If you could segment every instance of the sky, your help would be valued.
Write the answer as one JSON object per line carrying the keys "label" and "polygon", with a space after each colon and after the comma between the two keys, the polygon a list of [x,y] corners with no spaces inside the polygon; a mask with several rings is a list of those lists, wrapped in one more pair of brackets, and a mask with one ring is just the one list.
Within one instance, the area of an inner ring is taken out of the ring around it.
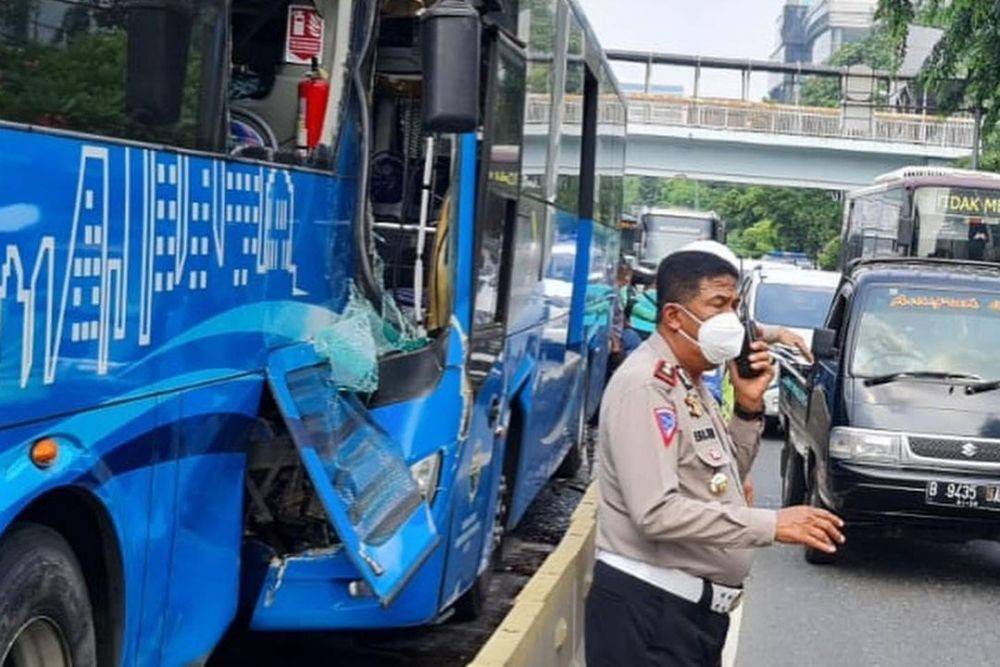
{"label": "sky", "polygon": [[[605,49],[651,50],[692,55],[736,57],[767,60],[776,46],[778,19],[785,0],[578,0]],[[700,94],[707,96],[740,97],[739,73],[702,73]],[[684,85],[686,94],[690,94],[693,86],[693,73],[691,69],[661,67],[654,69],[653,83]],[[644,66],[617,65],[615,69],[620,81],[642,83],[644,76]],[[769,87],[767,74],[754,75],[751,84],[751,99],[762,99]]]}

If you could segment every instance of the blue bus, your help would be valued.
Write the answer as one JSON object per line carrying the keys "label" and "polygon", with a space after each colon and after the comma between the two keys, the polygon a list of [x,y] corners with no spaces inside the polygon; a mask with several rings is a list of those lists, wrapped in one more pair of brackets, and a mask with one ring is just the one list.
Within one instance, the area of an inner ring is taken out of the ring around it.
{"label": "blue bus", "polygon": [[597,408],[605,377],[624,172],[626,107],[602,50],[575,0],[392,2],[367,0],[4,0],[0,19],[0,665],[188,664],[204,662],[234,622],[256,630],[348,630],[419,625],[479,611],[497,546],[552,474],[570,474],[582,463],[583,426]]}

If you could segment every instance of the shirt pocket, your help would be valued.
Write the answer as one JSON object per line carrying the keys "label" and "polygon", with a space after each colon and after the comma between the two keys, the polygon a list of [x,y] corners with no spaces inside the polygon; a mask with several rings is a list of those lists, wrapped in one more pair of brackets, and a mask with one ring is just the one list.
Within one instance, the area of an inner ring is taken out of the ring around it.
{"label": "shirt pocket", "polygon": [[728,467],[730,463],[729,454],[723,446],[715,427],[710,420],[700,420],[690,425],[694,451],[698,459],[706,466],[713,469],[720,469]]}

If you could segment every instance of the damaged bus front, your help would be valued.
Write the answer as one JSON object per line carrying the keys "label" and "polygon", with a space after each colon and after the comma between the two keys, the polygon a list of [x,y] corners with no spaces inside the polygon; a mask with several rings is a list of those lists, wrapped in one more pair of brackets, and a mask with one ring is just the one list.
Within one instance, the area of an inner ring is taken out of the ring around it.
{"label": "damaged bus front", "polygon": [[[624,174],[625,106],[602,50],[572,0],[314,0],[8,0],[0,16],[0,473],[5,481],[0,510],[0,601],[1,662],[66,635],[83,638],[67,649],[74,663],[185,664],[206,658],[236,617],[259,630],[380,628],[428,623],[448,615],[475,616],[485,597],[495,547],[553,473],[572,474],[583,462],[584,427],[603,391]],[[47,552],[67,583],[52,623],[34,624],[42,605],[27,543]]]}

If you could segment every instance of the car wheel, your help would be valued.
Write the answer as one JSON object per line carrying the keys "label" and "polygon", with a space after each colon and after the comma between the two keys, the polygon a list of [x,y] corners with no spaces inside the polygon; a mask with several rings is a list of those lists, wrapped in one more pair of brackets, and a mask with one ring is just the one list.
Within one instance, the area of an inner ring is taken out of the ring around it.
{"label": "car wheel", "polygon": [[794,448],[786,435],[781,457],[781,470],[782,474],[781,489],[782,506],[787,507],[803,504],[806,497],[806,490],[804,466],[804,460]]}
{"label": "car wheel", "polygon": [[[844,547],[843,545],[838,545],[838,551],[832,554],[821,550],[808,547],[804,547],[804,556],[806,561],[811,564],[818,565],[831,565],[836,563]],[[813,474],[810,493],[809,504],[814,507],[826,509],[818,493],[818,485]]]}
{"label": "car wheel", "polygon": [[45,526],[34,524],[21,524],[0,541],[0,665],[6,667],[96,667],[96,639],[92,610],[85,581],[79,564],[70,546],[59,533]]}

